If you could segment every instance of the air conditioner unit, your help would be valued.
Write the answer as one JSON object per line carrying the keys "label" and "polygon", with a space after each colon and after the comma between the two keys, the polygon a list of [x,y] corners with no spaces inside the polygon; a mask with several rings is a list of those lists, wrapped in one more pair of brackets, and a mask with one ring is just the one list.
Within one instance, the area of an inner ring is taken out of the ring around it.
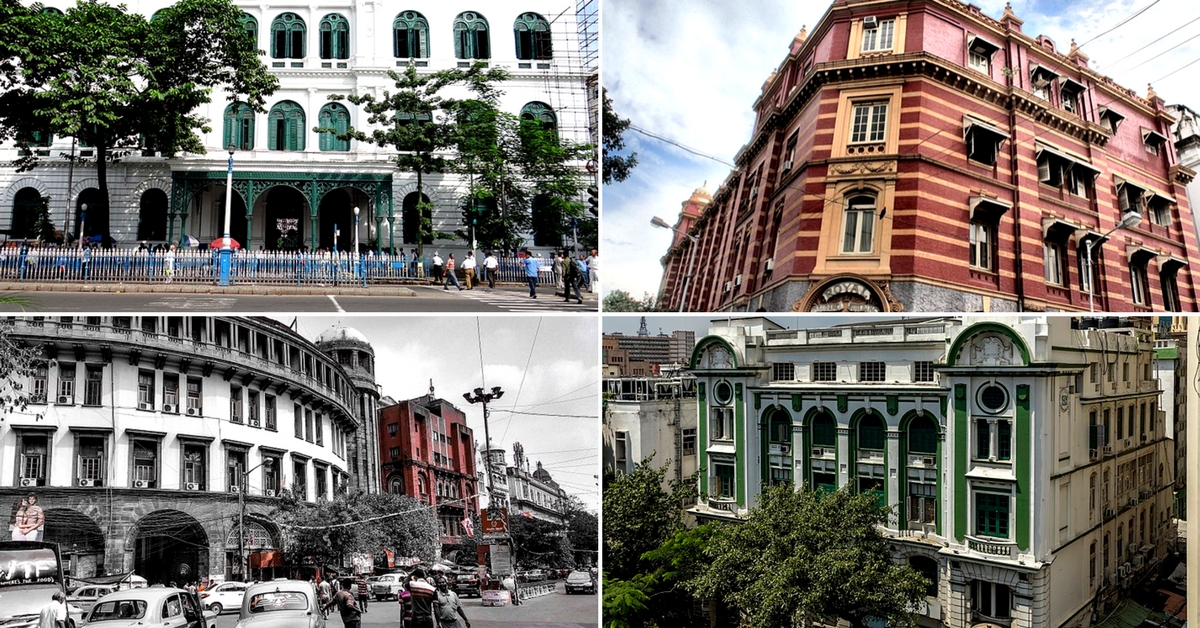
{"label": "air conditioner unit", "polygon": [[825,450],[822,448],[813,448],[810,454],[814,457],[823,457],[825,454]]}
{"label": "air conditioner unit", "polygon": [[267,497],[275,497],[276,495],[276,491],[271,489],[266,489],[263,494]]}
{"label": "air conditioner unit", "polygon": [[46,400],[45,395],[33,395],[30,399],[30,403],[39,404],[44,404]]}
{"label": "air conditioner unit", "polygon": [[742,276],[743,275],[739,274],[735,276],[734,281],[734,285],[739,286],[742,284]]}
{"label": "air conditioner unit", "polygon": [[189,482],[184,484],[185,490],[192,491],[199,490],[199,483]]}
{"label": "air conditioner unit", "polygon": [[1135,507],[1138,503],[1138,498],[1134,497],[1135,498],[1130,498],[1129,503],[1129,507]]}
{"label": "air conditioner unit", "polygon": [[780,453],[784,455],[790,454],[790,445],[785,444],[781,444],[780,447]]}
{"label": "air conditioner unit", "polygon": [[72,403],[72,398],[68,396],[60,395],[57,399],[57,404],[68,404]]}
{"label": "air conditioner unit", "polygon": [[177,413],[177,407],[173,404],[163,404],[162,411],[165,413]]}
{"label": "air conditioner unit", "polygon": [[189,407],[186,411],[186,416],[200,416],[200,408],[194,407]]}
{"label": "air conditioner unit", "polygon": [[787,173],[792,169],[793,165],[793,160],[785,160],[782,165],[782,173]]}
{"label": "air conditioner unit", "polygon": [[1104,517],[1107,519],[1111,519],[1114,515],[1115,514],[1113,510],[1114,509],[1105,509],[1104,512]]}
{"label": "air conditioner unit", "polygon": [[934,466],[936,461],[934,457],[922,457],[922,464],[926,466]]}
{"label": "air conditioner unit", "polygon": [[772,271],[774,266],[773,258],[769,258],[764,262],[764,267],[765,271]]}
{"label": "air conditioner unit", "polygon": [[133,484],[134,488],[149,488],[149,482],[144,480],[135,480]]}
{"label": "air conditioner unit", "polygon": [[241,491],[241,487],[237,485],[233,485],[232,487],[231,485],[229,491],[233,493],[238,493]]}
{"label": "air conditioner unit", "polygon": [[1131,440],[1129,439],[1125,439],[1123,444],[1124,444],[1125,447],[1129,447],[1131,444]]}
{"label": "air conditioner unit", "polygon": [[36,486],[38,480],[35,478],[20,478],[20,486],[27,487]]}
{"label": "air conditioner unit", "polygon": [[1127,562],[1119,566],[1119,573],[1122,578],[1128,577],[1131,574],[1132,570],[1131,564]]}
{"label": "air conditioner unit", "polygon": [[724,288],[724,292],[728,292],[730,291],[732,287],[732,282],[728,280],[725,284]]}
{"label": "air conditioner unit", "polygon": [[757,196],[759,191],[759,187],[756,185],[751,188],[750,195],[752,197]]}
{"label": "air conditioner unit", "polygon": [[1089,452],[1089,459],[1091,460],[1095,460],[1099,458],[1099,451],[1096,449],[1090,449]]}
{"label": "air conditioner unit", "polygon": [[878,27],[878,20],[876,16],[868,16],[863,19],[863,25],[864,29],[870,29]]}
{"label": "air conditioner unit", "polygon": [[1112,455],[1113,451],[1112,445],[1111,447],[1107,445],[1103,447],[1103,451],[1104,455]]}
{"label": "air conditioner unit", "polygon": [[153,404],[149,403],[139,403],[138,405],[138,409],[141,410],[152,410],[154,409]]}
{"label": "air conditioner unit", "polygon": [[84,487],[91,487],[95,486],[95,481],[88,479],[79,479],[79,486]]}

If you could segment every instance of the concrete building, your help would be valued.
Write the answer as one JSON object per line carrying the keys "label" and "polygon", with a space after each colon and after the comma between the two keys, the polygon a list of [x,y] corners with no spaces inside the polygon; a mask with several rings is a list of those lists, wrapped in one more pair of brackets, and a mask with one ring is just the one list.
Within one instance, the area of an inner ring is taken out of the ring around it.
{"label": "concrete building", "polygon": [[1093,299],[1097,311],[1195,311],[1198,297],[1190,268],[1198,255],[1193,217],[1185,190],[1196,172],[1182,164],[1169,137],[1174,119],[1152,88],[1142,96],[1090,68],[1085,53],[1023,31],[1023,22],[1008,8],[998,19],[957,0],[835,0],[811,33],[803,30],[790,42],[779,42],[783,59],[752,103],[757,115],[752,137],[735,157],[736,167],[711,195],[700,187],[685,204],[677,225],[698,240],[678,236],[664,257],[660,308],[678,310],[693,253],[695,269],[684,306],[687,311],[1087,311]]}
{"label": "concrete building", "polygon": [[921,613],[923,626],[965,627],[994,622],[1014,628],[1087,626],[1106,616],[1164,557],[1174,536],[1170,520],[1175,456],[1166,437],[1150,322],[1142,319],[1071,319],[1063,317],[1010,316],[883,321],[821,329],[785,329],[764,318],[716,321],[697,345],[689,369],[697,380],[700,482],[701,502],[689,512],[701,519],[735,519],[756,505],[760,484],[787,481],[821,490],[847,489],[871,493],[892,509],[883,533],[892,538],[896,559],[907,562],[934,582]]}
{"label": "concrete building", "polygon": [[688,330],[676,330],[668,334],[661,331],[656,335],[651,335],[647,327],[646,317],[642,317],[639,332],[631,336],[620,333],[602,334],[602,347],[604,364],[615,368],[619,376],[627,376],[634,377],[656,375],[663,368],[676,369],[686,363],[695,340],[695,332]]}
{"label": "concrete building", "polygon": [[[343,490],[378,492],[378,475],[370,473],[374,435],[361,391],[374,388],[369,358],[346,367],[340,352],[309,341],[288,327],[266,318],[160,316],[11,317],[10,338],[42,352],[24,385],[31,403],[0,421],[0,497],[12,502],[32,491],[45,512],[44,539],[60,543],[70,575],[80,577],[135,571],[153,583],[241,577],[238,527],[239,497],[244,497],[248,511],[244,534],[251,570],[283,566],[281,531],[266,515],[284,491],[306,501],[329,499]],[[358,332],[336,328],[322,336],[332,348],[334,338]]]}
{"label": "concrete building", "polygon": [[[86,235],[109,234],[120,243],[179,241],[186,233],[206,243],[223,234],[227,146],[235,145],[231,235],[247,248],[352,248],[355,240],[355,207],[360,208],[358,242],[374,251],[416,244],[418,196],[415,173],[397,171],[391,161],[395,151],[314,132],[317,127],[372,129],[360,107],[327,100],[332,94],[381,94],[396,90],[387,70],[404,71],[411,61],[421,73],[465,67],[478,60],[510,71],[511,79],[501,86],[500,109],[556,128],[560,136],[580,144],[591,143],[588,81],[595,71],[596,8],[589,3],[560,0],[536,3],[496,0],[483,7],[430,3],[391,8],[369,3],[316,4],[287,6],[240,0],[246,28],[254,32],[268,70],[280,79],[280,89],[266,102],[267,114],[255,114],[245,105],[233,104],[221,89],[194,114],[209,121],[212,131],[201,135],[207,155],[184,154],[170,159],[134,147],[132,154],[109,166],[109,205],[105,210],[94,164],[67,165],[62,155],[92,156],[95,149],[79,146],[69,137],[52,137],[35,148],[43,165],[21,174],[8,164],[0,168],[0,225],[21,238],[33,225],[30,211],[40,196],[50,196],[54,224],[66,234],[78,234],[82,206],[86,203]],[[463,227],[462,200],[468,192],[468,176],[433,174],[424,176],[424,199],[433,204],[432,231],[450,234]],[[529,212],[533,226],[527,243],[544,251],[564,243],[559,233],[572,231],[538,202],[537,207],[507,208]],[[149,16],[171,4],[166,0],[138,0],[127,4],[129,11]],[[15,145],[0,143],[0,163],[9,164],[19,156]],[[470,248],[468,242],[451,239],[432,242],[440,248]],[[66,10],[70,1],[49,0],[47,9]],[[467,98],[466,89],[448,95]]]}
{"label": "concrete building", "polygon": [[566,515],[568,496],[539,461],[531,471],[530,462],[525,456],[521,443],[513,443],[514,465],[506,468],[509,502],[509,517],[524,516],[562,526],[566,525]]}
{"label": "concrete building", "polygon": [[657,377],[636,377],[606,378],[603,383],[606,396],[602,430],[604,470],[619,475],[631,472],[636,464],[653,455],[652,465],[656,468],[667,466],[668,470],[664,479],[664,488],[669,489],[670,481],[681,481],[697,472],[697,411],[695,378],[685,375],[676,374]]}
{"label": "concrete building", "polygon": [[388,492],[412,496],[422,502],[436,507],[441,529],[442,553],[447,554],[461,545],[466,534],[461,522],[472,515],[479,516],[478,497],[479,492],[473,431],[467,426],[465,414],[449,402],[434,396],[431,386],[430,394],[414,399],[398,402],[380,409],[378,435],[382,485]]}
{"label": "concrete building", "polygon": [[1180,353],[1186,346],[1186,317],[1161,317],[1159,321],[1155,342],[1156,350],[1155,371],[1162,388],[1159,408],[1163,408],[1166,436],[1170,440],[1174,459],[1175,479],[1174,483],[1175,499],[1173,514],[1177,519],[1185,519],[1187,460],[1186,434],[1187,428],[1187,389],[1189,380],[1187,368],[1186,352]]}

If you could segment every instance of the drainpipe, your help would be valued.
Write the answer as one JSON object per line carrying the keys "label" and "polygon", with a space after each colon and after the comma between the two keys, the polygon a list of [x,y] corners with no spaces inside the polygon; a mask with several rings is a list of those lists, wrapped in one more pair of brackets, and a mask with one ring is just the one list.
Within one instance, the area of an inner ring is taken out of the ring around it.
{"label": "drainpipe", "polygon": [[1024,276],[1023,265],[1023,248],[1021,236],[1021,190],[1018,170],[1019,166],[1017,144],[1017,117],[1015,109],[1015,99],[1013,91],[1015,74],[1020,71],[1020,58],[1013,64],[1012,52],[1015,48],[1010,34],[1008,38],[1008,61],[1016,67],[1012,75],[1006,76],[1009,99],[1008,105],[1009,123],[1012,130],[1012,135],[1009,140],[1011,182],[1013,186],[1013,231],[1015,239],[1015,293],[1017,300],[1017,312],[1025,312]]}

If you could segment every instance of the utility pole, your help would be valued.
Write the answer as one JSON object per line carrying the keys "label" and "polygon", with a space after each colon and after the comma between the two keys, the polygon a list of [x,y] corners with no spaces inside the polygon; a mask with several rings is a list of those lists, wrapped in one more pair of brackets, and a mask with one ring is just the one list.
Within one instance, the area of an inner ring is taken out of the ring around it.
{"label": "utility pole", "polygon": [[238,488],[239,508],[239,521],[238,525],[239,541],[239,565],[244,583],[248,578],[248,552],[246,547],[246,543],[244,527],[246,508],[244,496],[248,488],[248,477],[251,472],[265,465],[269,469],[273,467],[274,458],[264,458],[263,462],[246,471],[241,474],[241,484]]}

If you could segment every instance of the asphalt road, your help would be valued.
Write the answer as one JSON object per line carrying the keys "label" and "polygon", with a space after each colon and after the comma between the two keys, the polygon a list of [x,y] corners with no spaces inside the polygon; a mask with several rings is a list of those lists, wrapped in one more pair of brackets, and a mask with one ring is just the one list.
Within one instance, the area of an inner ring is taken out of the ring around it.
{"label": "asphalt road", "polygon": [[[483,607],[479,598],[467,598],[462,600],[465,613],[474,628],[596,628],[599,624],[599,595],[565,595],[561,581],[556,593],[531,599],[519,606]],[[362,616],[362,628],[396,628],[399,624],[399,608],[395,601],[372,602],[368,603],[368,612]],[[237,618],[237,613],[226,613],[219,617],[217,623],[218,628],[234,628]],[[342,623],[336,611],[330,614],[326,628],[342,628]]]}
{"label": "asphalt road", "polygon": [[537,299],[530,299],[526,288],[516,287],[479,288],[461,291],[445,291],[436,287],[417,286],[413,297],[314,294],[308,295],[177,294],[169,293],[96,293],[46,292],[10,293],[29,301],[24,305],[0,304],[0,311],[34,313],[87,312],[265,313],[270,312],[308,313],[371,312],[594,312],[598,310],[596,295],[585,295],[584,304],[569,303],[547,291],[540,291]]}

